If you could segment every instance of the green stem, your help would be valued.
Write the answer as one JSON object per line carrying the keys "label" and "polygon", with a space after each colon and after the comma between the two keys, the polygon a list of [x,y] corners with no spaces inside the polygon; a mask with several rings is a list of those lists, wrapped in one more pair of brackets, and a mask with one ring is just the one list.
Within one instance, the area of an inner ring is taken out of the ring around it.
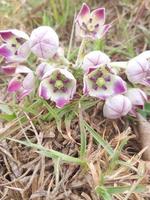
{"label": "green stem", "polygon": [[78,53],[77,58],[75,65],[77,68],[80,64],[80,63],[84,49],[85,45],[87,41],[86,39],[83,39],[80,46]]}

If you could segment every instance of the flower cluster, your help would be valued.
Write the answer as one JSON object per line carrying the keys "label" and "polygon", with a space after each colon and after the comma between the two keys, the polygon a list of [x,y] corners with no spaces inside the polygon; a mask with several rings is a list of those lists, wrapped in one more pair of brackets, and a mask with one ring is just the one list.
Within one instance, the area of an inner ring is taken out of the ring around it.
{"label": "flower cluster", "polygon": [[[51,27],[45,26],[40,26],[31,32],[30,37],[25,32],[14,29],[0,31],[0,37],[1,41],[0,48],[0,55],[2,58],[1,71],[5,74],[11,77],[11,79],[8,84],[8,93],[16,93],[17,100],[20,101],[26,96],[27,96],[36,89],[36,79],[39,83],[38,96],[46,100],[50,100],[54,102],[58,108],[62,108],[72,100],[76,92],[77,82],[72,72],[77,69],[75,64],[68,61],[64,56],[64,52],[59,43],[59,39],[57,34]],[[104,116],[111,119],[116,119],[129,114],[136,117],[137,110],[143,108],[145,103],[148,99],[146,93],[140,87],[140,85],[146,86],[150,86],[150,51],[144,52],[129,61],[124,72],[126,78],[124,79],[119,75],[113,66],[110,57],[103,52],[99,51],[93,51],[87,53],[81,61],[81,67],[83,71],[83,94],[89,96],[99,99],[104,102],[103,111]],[[89,7],[84,3],[75,21],[78,34],[81,38],[85,38],[93,40],[102,38],[111,27],[110,23],[105,25],[105,8],[99,8],[91,12]],[[37,65],[36,70],[23,64],[33,55],[37,56]],[[69,67],[73,65],[73,69]]]}

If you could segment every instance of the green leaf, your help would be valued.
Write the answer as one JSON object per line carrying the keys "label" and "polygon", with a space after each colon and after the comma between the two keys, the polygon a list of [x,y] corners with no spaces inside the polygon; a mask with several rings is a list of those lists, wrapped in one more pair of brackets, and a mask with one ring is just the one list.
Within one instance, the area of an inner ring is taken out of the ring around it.
{"label": "green leaf", "polygon": [[8,121],[12,121],[12,120],[16,119],[16,115],[14,113],[10,115],[8,114],[0,114],[0,119]]}
{"label": "green leaf", "polygon": [[[112,200],[112,199],[111,195],[116,194],[121,194],[126,192],[126,193],[130,191],[131,187],[132,186],[123,186],[111,187],[97,186],[95,190],[96,190],[96,193],[102,197],[103,197],[104,200]],[[145,185],[138,185],[133,192],[139,192],[137,193],[144,192],[147,190]]]}
{"label": "green leaf", "polygon": [[57,159],[60,158],[60,160],[64,161],[66,163],[73,163],[81,165],[86,165],[85,161],[82,160],[78,158],[73,157],[57,151],[50,149],[48,149],[44,147],[41,145],[32,143],[30,140],[26,141],[22,141],[11,138],[6,138],[8,139],[15,142],[22,144],[29,147],[34,148],[38,150],[37,152],[45,156],[53,159]]}
{"label": "green leaf", "polygon": [[99,187],[95,187],[97,188],[95,189],[97,194],[100,195],[101,198],[102,196],[103,200],[112,200],[112,198],[110,194],[108,193],[107,189],[103,186],[97,186]]}
{"label": "green leaf", "polygon": [[79,120],[80,134],[81,141],[80,152],[80,157],[84,159],[86,155],[86,142],[87,144],[86,138],[87,136],[86,131],[84,126],[84,122],[82,113],[81,104],[79,104]]}
{"label": "green leaf", "polygon": [[86,129],[94,138],[108,153],[111,157],[112,156],[114,155],[114,151],[107,141],[104,140],[106,139],[104,139],[100,136],[101,135],[97,133],[89,124],[84,121],[84,125]]}

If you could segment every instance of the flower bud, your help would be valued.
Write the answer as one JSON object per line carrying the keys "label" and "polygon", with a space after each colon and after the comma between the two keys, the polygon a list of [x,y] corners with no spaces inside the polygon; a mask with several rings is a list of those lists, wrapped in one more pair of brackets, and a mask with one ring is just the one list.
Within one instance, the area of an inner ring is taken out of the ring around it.
{"label": "flower bud", "polygon": [[58,37],[56,33],[51,27],[45,26],[40,26],[32,31],[30,38],[30,42],[29,44],[32,52],[37,56],[44,59],[48,59],[53,57],[56,53],[58,49],[59,45],[59,41]]}
{"label": "flower bud", "polygon": [[119,95],[116,95],[107,99],[104,105],[103,109],[103,113],[104,117],[111,119],[116,119],[121,117],[127,115],[130,110],[131,110],[132,106],[132,105],[129,99],[126,97],[122,95],[118,94]]}
{"label": "flower bud", "polygon": [[84,56],[82,67],[85,73],[89,73],[90,71],[95,69],[101,65],[108,64],[110,63],[110,58],[104,53],[100,51],[93,51]]}
{"label": "flower bud", "polygon": [[129,61],[127,67],[126,72],[128,80],[133,83],[140,84],[147,86],[150,86],[150,65],[149,61],[144,57],[146,56],[142,56],[140,55],[134,58]]}

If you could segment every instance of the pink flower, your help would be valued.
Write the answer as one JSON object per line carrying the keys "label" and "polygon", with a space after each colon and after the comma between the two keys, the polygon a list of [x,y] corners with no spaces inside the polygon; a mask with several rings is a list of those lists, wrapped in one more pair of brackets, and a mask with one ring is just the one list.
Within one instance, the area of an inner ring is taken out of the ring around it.
{"label": "pink flower", "polygon": [[8,85],[8,92],[11,93],[15,92],[17,96],[17,99],[20,101],[26,96],[30,94],[33,90],[34,88],[35,80],[34,76],[33,71],[28,68],[25,66],[21,66],[17,67],[13,78],[10,81]]}
{"label": "pink flower", "polygon": [[8,29],[10,30],[6,30],[0,31],[0,36],[2,43],[2,45],[0,47],[0,55],[4,57],[6,60],[10,62],[23,61],[27,58],[30,52],[29,43],[28,41],[29,39],[28,35],[22,31],[20,31],[16,29]]}
{"label": "pink flower", "polygon": [[39,96],[47,100],[50,99],[55,102],[57,107],[60,108],[69,103],[69,102],[73,97],[74,94],[76,90],[76,80],[72,74],[66,69],[54,68],[52,68],[52,69],[45,73],[45,75],[44,75],[39,88]]}
{"label": "pink flower", "polygon": [[109,64],[110,62],[110,58],[104,53],[100,51],[93,51],[91,52],[86,55],[85,56],[83,60],[83,63],[81,67],[82,67],[85,73],[88,73],[93,70],[99,67],[100,65],[105,64]]}
{"label": "pink flower", "polygon": [[99,39],[103,37],[110,28],[111,26],[110,24],[106,24],[105,26],[105,8],[100,8],[93,10],[95,11],[90,12],[90,10],[89,6],[85,3],[84,2],[79,13],[77,16],[76,20],[77,30],[77,34],[78,34],[82,37],[84,37],[94,39]]}
{"label": "pink flower", "polygon": [[107,99],[104,105],[103,109],[103,113],[104,117],[111,119],[116,119],[121,117],[127,115],[130,110],[131,110],[132,106],[132,105],[129,99],[126,97],[122,95],[118,94],[119,95],[116,95]]}
{"label": "pink flower", "polygon": [[96,97],[103,100],[113,95],[117,94],[121,94],[125,93],[127,89],[125,81],[122,80],[122,78],[114,74],[109,67],[105,65],[102,65],[100,66],[91,72],[89,73],[84,75],[84,86],[83,90],[84,94],[94,97]]}
{"label": "pink flower", "polygon": [[136,110],[139,108],[143,109],[144,107],[145,102],[149,99],[147,99],[147,94],[146,96],[145,92],[138,88],[133,88],[129,89],[125,95],[129,98],[132,104],[132,111],[131,109],[130,114],[133,114],[131,115],[136,116]]}
{"label": "pink flower", "polygon": [[127,77],[130,82],[137,84],[141,84],[146,86],[150,86],[150,63],[146,58],[145,56],[140,55],[130,60],[128,63],[126,71]]}
{"label": "pink flower", "polygon": [[51,27],[45,26],[40,26],[32,31],[30,38],[30,47],[32,52],[37,56],[44,59],[48,59],[53,57],[56,54],[59,47],[59,41],[58,37],[56,33]]}

